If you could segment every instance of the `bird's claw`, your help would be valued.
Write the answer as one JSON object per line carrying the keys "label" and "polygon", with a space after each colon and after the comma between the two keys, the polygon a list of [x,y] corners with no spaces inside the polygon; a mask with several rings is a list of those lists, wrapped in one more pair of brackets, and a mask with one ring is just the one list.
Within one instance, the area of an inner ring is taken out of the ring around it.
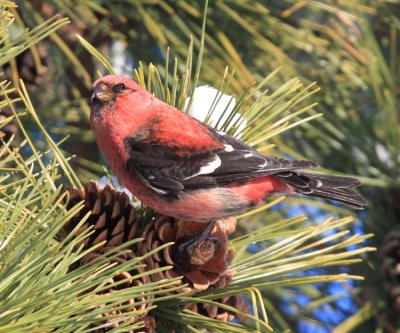
{"label": "bird's claw", "polygon": [[217,251],[221,244],[221,240],[219,237],[211,236],[209,235],[215,226],[216,221],[212,221],[201,233],[197,234],[190,233],[186,233],[183,238],[180,239],[176,245],[176,253],[175,251],[176,258],[183,258],[179,261],[183,263],[191,261],[189,259],[193,252],[196,246],[198,246],[202,241],[207,240],[215,242],[217,246]]}
{"label": "bird's claw", "polygon": [[214,242],[217,244],[217,250],[218,250],[221,244],[221,239],[218,237],[213,236],[203,237],[198,237],[199,235],[194,234],[190,233],[186,233],[188,234],[185,234],[185,239],[186,237],[191,238],[186,241],[180,244],[179,243],[178,249],[177,247],[179,253],[186,253],[189,257],[193,252],[194,248],[200,244],[203,240],[206,240]]}

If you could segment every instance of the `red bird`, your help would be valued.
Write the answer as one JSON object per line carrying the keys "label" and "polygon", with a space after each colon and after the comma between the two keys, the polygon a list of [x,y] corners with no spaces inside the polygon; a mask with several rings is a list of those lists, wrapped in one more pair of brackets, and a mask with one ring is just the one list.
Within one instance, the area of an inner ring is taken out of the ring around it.
{"label": "red bird", "polygon": [[363,209],[366,205],[365,200],[352,189],[361,184],[358,180],[346,177],[306,173],[297,170],[319,167],[316,163],[309,161],[291,161],[264,155],[238,140],[202,123],[181,111],[161,101],[129,78],[109,75],[94,82],[91,97],[91,109],[90,122],[100,149],[110,163],[115,175],[134,195],[157,212],[180,219],[192,221],[208,222],[238,214],[260,203],[273,192],[298,193],[335,200],[357,209]]}

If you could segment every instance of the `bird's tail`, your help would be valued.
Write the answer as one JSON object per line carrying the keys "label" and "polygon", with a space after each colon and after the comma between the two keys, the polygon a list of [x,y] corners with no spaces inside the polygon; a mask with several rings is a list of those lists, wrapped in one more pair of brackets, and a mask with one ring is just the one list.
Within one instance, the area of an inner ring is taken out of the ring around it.
{"label": "bird's tail", "polygon": [[353,189],[361,185],[360,181],[354,178],[339,176],[332,176],[317,174],[313,174],[298,172],[284,172],[276,175],[284,182],[294,188],[296,192],[301,194],[329,199],[341,202],[355,209],[364,209],[367,205],[366,200],[356,192]]}

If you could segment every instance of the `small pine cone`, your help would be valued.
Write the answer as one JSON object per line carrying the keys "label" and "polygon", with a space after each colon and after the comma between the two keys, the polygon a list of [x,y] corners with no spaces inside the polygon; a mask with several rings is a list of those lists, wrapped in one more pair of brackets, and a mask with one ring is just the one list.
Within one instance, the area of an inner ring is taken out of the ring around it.
{"label": "small pine cone", "polygon": [[[239,321],[244,321],[247,317],[247,316],[230,311],[216,305],[209,304],[205,303],[195,303],[193,304],[189,304],[186,308],[192,311],[197,312],[203,315],[213,319],[217,319],[226,322],[233,320],[235,316]],[[220,299],[215,301],[223,304],[228,305],[235,308],[244,313],[250,313],[250,309],[242,297],[238,295],[227,297]],[[218,288],[222,289],[228,287],[230,284],[235,273],[231,271],[226,274],[212,287],[213,289]]]}
{"label": "small pine cone", "polygon": [[[103,189],[99,189],[98,184],[93,181],[87,183],[83,190],[74,189],[70,190],[70,199],[67,205],[68,210],[72,207],[83,200],[84,206],[64,227],[64,232],[70,234],[76,226],[89,211],[91,212],[90,216],[77,232],[79,234],[86,230],[88,227],[93,226],[94,233],[83,240],[84,245],[84,249],[89,248],[103,241],[107,241],[94,251],[98,253],[103,253],[103,249],[118,246],[138,236],[138,220],[135,208],[132,204],[128,196],[123,192],[116,191],[111,185],[106,185]],[[134,251],[135,247],[130,249]]]}
{"label": "small pine cone", "polygon": [[[217,224],[211,232],[212,239],[207,239],[202,241],[194,247],[192,253],[186,258],[179,258],[176,246],[169,247],[145,259],[149,270],[171,265],[173,269],[152,275],[152,279],[156,281],[167,278],[171,278],[183,275],[185,277],[183,283],[189,283],[190,286],[188,291],[195,292],[206,289],[216,284],[226,272],[227,268],[226,258],[227,254],[227,245],[228,241],[226,233]],[[170,242],[174,242],[178,243],[190,235],[197,235],[207,227],[207,224],[195,222],[179,221],[167,216],[158,215],[144,228],[142,236],[145,240],[138,245],[138,253],[143,255],[163,244]]]}
{"label": "small pine cone", "polygon": [[5,64],[2,69],[4,76],[6,80],[16,82],[15,80],[22,79],[27,87],[28,91],[33,91],[36,87],[40,85],[46,80],[48,72],[48,54],[47,49],[43,43],[39,43],[36,47],[38,58],[36,63],[31,49],[26,50],[20,54],[16,58],[16,69],[19,77],[14,77],[10,63]]}
{"label": "small pine cone", "polygon": [[[222,300],[221,303],[225,304],[237,309],[238,310],[243,313],[250,314],[250,309],[248,305],[242,297],[238,295],[234,295]],[[239,321],[245,321],[247,318],[247,316],[243,314],[238,314],[228,310],[218,307],[217,314],[215,318],[225,322],[233,320],[235,316]]]}
{"label": "small pine cone", "polygon": [[381,259],[381,271],[384,282],[384,286],[386,290],[387,290],[393,301],[394,306],[397,311],[400,311],[400,229],[397,228],[390,231],[384,241],[380,251]]}
{"label": "small pine cone", "polygon": [[[84,36],[88,34],[88,25],[83,20],[79,20],[76,16],[69,24],[60,28],[57,33],[62,39],[65,42],[69,45],[76,43],[77,39],[76,34]],[[36,0],[30,0],[32,5],[36,11],[40,13],[43,18],[48,19],[52,17],[57,14],[63,16],[66,14],[62,9],[55,6],[48,1]],[[93,19],[92,15],[90,18]]]}
{"label": "small pine cone", "polygon": [[181,327],[177,322],[169,321],[163,318],[157,318],[157,327],[159,327],[160,332],[164,332],[173,333],[183,332],[182,328]]}
{"label": "small pine cone", "polygon": [[150,315],[146,315],[145,317],[140,320],[143,323],[144,327],[136,331],[138,332],[135,333],[156,333],[156,322],[154,317]]}
{"label": "small pine cone", "polygon": [[[121,319],[125,325],[128,320],[131,325],[140,322],[144,322],[144,327],[137,330],[128,330],[127,333],[155,333],[155,328],[156,326],[154,318],[146,312],[142,313],[152,305],[152,300],[155,296],[149,295],[138,298],[131,298],[128,302],[120,305],[124,306],[128,304],[132,306],[123,309],[117,310],[108,313],[104,313],[98,317],[103,319],[98,322],[98,325],[104,325],[104,318],[110,325],[107,329],[103,328],[97,330],[97,333],[102,333],[117,327],[118,327]],[[109,281],[111,287],[102,291],[101,294],[106,294],[111,293],[117,290],[121,290],[135,286],[142,286],[151,282],[150,277],[147,275],[131,280],[132,276],[145,273],[144,268],[138,268],[131,272],[123,271],[116,275]],[[123,253],[117,258],[110,260],[110,264],[115,263],[122,264],[128,260],[135,258],[132,252],[129,253]],[[83,264],[94,260],[103,255],[97,251],[89,254],[82,263]],[[127,279],[129,280],[116,286],[111,285]],[[136,306],[132,305],[139,302],[148,302]],[[113,248],[104,248],[103,251],[105,253]],[[139,311],[142,314],[138,314]]]}
{"label": "small pine cone", "polygon": [[0,160],[7,156],[7,149],[3,146],[3,142],[8,143],[11,139],[13,137],[12,141],[8,147],[13,148],[17,146],[19,142],[19,133],[17,124],[14,119],[3,126],[1,124],[7,122],[7,118],[11,117],[12,112],[9,108],[5,107],[0,110]]}
{"label": "small pine cone", "polygon": [[[212,319],[217,319],[225,322],[232,321],[236,317],[240,321],[245,321],[247,318],[247,316],[243,314],[239,314],[216,305],[204,303],[195,303],[190,305],[186,308],[192,311],[208,317]],[[249,314],[250,312],[249,307],[242,297],[238,295],[234,295],[223,299],[216,300],[216,302],[233,307],[240,311],[240,312]]]}

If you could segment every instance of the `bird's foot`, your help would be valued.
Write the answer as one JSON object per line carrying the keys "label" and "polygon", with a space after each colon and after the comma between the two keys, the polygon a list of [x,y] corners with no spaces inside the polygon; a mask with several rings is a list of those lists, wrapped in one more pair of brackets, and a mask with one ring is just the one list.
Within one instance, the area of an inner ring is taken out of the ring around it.
{"label": "bird's foot", "polygon": [[214,251],[212,252],[216,252],[220,246],[222,240],[218,237],[209,236],[216,224],[216,221],[211,221],[205,229],[201,233],[197,234],[188,233],[175,243],[175,257],[182,267],[182,268],[186,266],[192,262],[191,257],[198,246],[205,241],[207,242],[206,247],[210,247],[213,243]]}

